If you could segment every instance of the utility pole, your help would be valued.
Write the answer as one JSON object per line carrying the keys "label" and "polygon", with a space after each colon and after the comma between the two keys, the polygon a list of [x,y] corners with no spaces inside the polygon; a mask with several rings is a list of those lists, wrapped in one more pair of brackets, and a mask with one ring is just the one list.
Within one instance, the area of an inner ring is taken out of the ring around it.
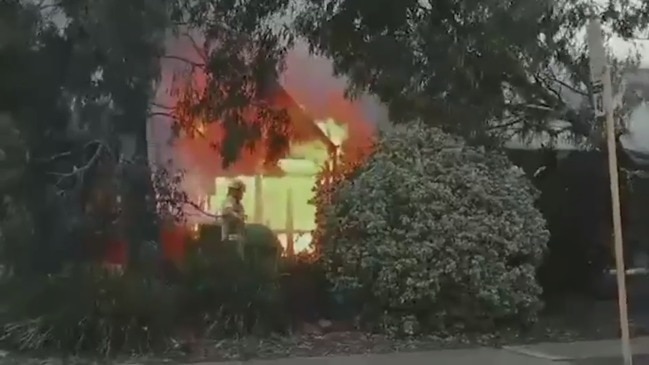
{"label": "utility pole", "polygon": [[607,61],[604,45],[601,25],[598,20],[594,19],[589,22],[587,35],[593,91],[595,115],[598,120],[605,116],[606,124],[606,130],[610,184],[612,204],[612,211],[614,235],[616,270],[621,337],[621,343],[624,365],[632,365],[633,361],[630,340],[630,335],[627,302],[626,279],[622,230],[617,157],[613,100],[610,68]]}

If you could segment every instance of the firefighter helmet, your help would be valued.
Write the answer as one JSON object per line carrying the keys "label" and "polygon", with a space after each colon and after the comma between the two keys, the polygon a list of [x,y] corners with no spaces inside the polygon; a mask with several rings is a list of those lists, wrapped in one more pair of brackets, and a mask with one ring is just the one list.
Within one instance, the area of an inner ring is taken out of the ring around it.
{"label": "firefighter helmet", "polygon": [[241,180],[237,179],[234,179],[229,182],[228,187],[229,189],[245,191],[246,186],[245,185]]}

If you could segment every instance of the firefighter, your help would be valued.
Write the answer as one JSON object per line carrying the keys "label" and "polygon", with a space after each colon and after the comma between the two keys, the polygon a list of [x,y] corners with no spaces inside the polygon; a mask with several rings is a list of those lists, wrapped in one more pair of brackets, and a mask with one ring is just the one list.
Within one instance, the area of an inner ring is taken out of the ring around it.
{"label": "firefighter", "polygon": [[223,242],[228,243],[235,244],[239,254],[242,258],[244,253],[243,246],[243,238],[246,217],[244,208],[241,202],[245,191],[245,185],[242,181],[235,179],[230,182],[228,186],[228,192],[221,207],[221,238]]}

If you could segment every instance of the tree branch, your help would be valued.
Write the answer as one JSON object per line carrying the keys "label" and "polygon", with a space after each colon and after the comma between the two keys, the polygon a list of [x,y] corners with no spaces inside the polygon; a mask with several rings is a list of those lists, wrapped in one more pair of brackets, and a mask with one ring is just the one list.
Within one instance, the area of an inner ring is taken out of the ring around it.
{"label": "tree branch", "polygon": [[[207,139],[207,137],[203,131],[202,131],[193,123],[185,124],[187,123],[181,123],[182,128],[186,131],[190,131],[193,133],[195,133],[201,137],[205,139]],[[150,117],[161,116],[170,118],[174,120],[178,119],[173,115],[167,112],[154,112],[147,115]]]}
{"label": "tree branch", "polygon": [[93,141],[89,142],[84,146],[84,149],[94,144],[99,144],[93,155],[90,159],[84,166],[78,167],[74,166],[72,171],[68,173],[50,173],[53,175],[60,176],[56,184],[57,185],[61,184],[64,180],[71,177],[82,176],[91,167],[97,162],[101,155],[103,151],[113,154],[110,150],[103,142],[98,140]]}
{"label": "tree branch", "polygon": [[148,116],[149,117],[161,116],[166,117],[173,119],[175,119],[175,116],[167,112],[151,112],[153,113],[149,113]]}
{"label": "tree branch", "polygon": [[487,131],[493,131],[493,130],[506,128],[514,126],[522,122],[523,121],[519,118],[513,118],[513,120],[507,122],[501,123],[495,125],[491,125],[487,127]]}
{"label": "tree branch", "polygon": [[570,85],[564,81],[561,80],[556,77],[554,77],[553,76],[552,81],[559,83],[562,86],[577,94],[587,97],[588,97],[588,93],[585,92],[576,88],[576,87]]}
{"label": "tree branch", "polygon": [[208,56],[208,51],[205,47],[203,48],[200,47],[192,35],[188,32],[184,32],[182,35],[188,38],[190,41],[194,50],[202,60],[204,64],[207,64]]}
{"label": "tree branch", "polygon": [[49,1],[47,0],[40,0],[37,5],[37,6],[41,11],[50,8],[58,7],[62,6],[62,2],[59,1],[48,4],[45,3]]}
{"label": "tree branch", "polygon": [[194,208],[203,214],[213,218],[219,218],[223,215],[218,214],[214,214],[204,211],[197,203],[187,200],[189,201],[184,202],[184,204],[188,205]]}
{"label": "tree branch", "polygon": [[51,162],[60,158],[67,157],[71,155],[71,153],[72,152],[69,151],[65,152],[59,153],[47,158],[36,159],[37,162],[42,162],[44,163]]}
{"label": "tree branch", "polygon": [[531,104],[526,104],[522,107],[529,109],[533,109],[537,110],[553,112],[555,111],[554,109],[550,107],[545,105]]}
{"label": "tree branch", "polygon": [[190,65],[193,69],[198,68],[203,68],[206,66],[205,63],[200,63],[192,61],[184,57],[172,55],[165,55],[160,58],[164,59],[168,59],[171,60],[180,61]]}
{"label": "tree branch", "polygon": [[161,199],[158,198],[157,201],[158,203],[169,204],[177,204],[188,205],[195,209],[200,213],[207,216],[214,218],[219,218],[223,215],[218,214],[214,214],[207,212],[201,207],[196,203],[190,200],[186,199],[179,201],[171,198]]}
{"label": "tree branch", "polygon": [[151,102],[151,105],[156,107],[159,108],[167,110],[174,110],[175,108],[171,106],[168,106],[156,103],[157,102]]}

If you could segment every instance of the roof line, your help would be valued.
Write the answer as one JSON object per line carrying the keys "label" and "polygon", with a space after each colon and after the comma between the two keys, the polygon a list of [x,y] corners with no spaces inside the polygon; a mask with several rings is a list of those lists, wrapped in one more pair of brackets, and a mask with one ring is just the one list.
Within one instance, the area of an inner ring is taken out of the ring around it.
{"label": "roof line", "polygon": [[315,120],[307,111],[302,108],[281,84],[276,80],[273,84],[275,90],[269,89],[273,92],[280,93],[281,96],[285,96],[289,102],[289,107],[294,107],[297,111],[299,120],[292,120],[293,123],[304,123],[315,134],[318,139],[326,145],[329,151],[333,151],[338,148],[316,123]]}

